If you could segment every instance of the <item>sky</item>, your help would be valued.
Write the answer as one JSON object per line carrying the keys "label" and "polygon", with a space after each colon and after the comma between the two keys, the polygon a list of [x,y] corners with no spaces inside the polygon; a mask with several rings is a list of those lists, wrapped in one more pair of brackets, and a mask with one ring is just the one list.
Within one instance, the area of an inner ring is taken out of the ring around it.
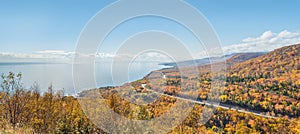
{"label": "sky", "polygon": [[[54,56],[58,59],[68,57],[72,57],[79,35],[89,20],[101,9],[116,1],[112,0],[27,0],[0,0],[0,61],[6,61],[13,60],[17,58],[42,58]],[[267,51],[287,45],[296,43],[300,43],[300,24],[299,10],[300,0],[294,0],[278,1],[270,0],[225,0],[184,0],[199,10],[208,20],[218,35],[225,53]],[[103,53],[99,53],[99,57],[113,57],[109,52],[116,48],[112,44],[117,44],[124,40],[126,35],[147,29],[155,28],[175,33],[179,36],[186,35],[184,30],[176,31],[181,28],[169,21],[161,20],[159,21],[169,25],[159,28],[159,24],[151,23],[156,18],[141,18],[119,27],[106,41],[107,45]],[[191,39],[186,36],[186,40]],[[191,45],[193,41],[189,40]],[[139,29],[135,28],[139,25]],[[201,51],[197,49],[193,51]]]}

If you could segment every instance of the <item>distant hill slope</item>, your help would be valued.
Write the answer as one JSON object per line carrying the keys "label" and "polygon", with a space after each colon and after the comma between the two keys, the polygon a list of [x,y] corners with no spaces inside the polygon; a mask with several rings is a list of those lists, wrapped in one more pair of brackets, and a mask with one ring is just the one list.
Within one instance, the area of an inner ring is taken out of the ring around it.
{"label": "distant hill slope", "polygon": [[267,53],[262,52],[258,52],[256,53],[238,53],[232,56],[231,58],[227,59],[226,63],[231,66],[236,64],[241,63],[243,62],[251,59],[256,58],[265,54]]}
{"label": "distant hill slope", "polygon": [[[232,65],[236,63],[235,62],[239,63],[250,59],[255,58],[264,54],[266,54],[262,52],[258,52],[256,53],[235,53],[228,55],[223,56],[224,60],[226,60],[228,63],[228,65]],[[214,57],[210,57],[212,58],[207,58],[192,60],[184,61],[176,63],[172,62],[168,63],[162,63],[159,65],[171,66],[175,67],[180,66],[182,67],[187,66],[192,66],[196,65],[197,66],[201,66],[209,64],[215,59],[218,59]]]}
{"label": "distant hill slope", "polygon": [[240,74],[249,75],[253,75],[264,74],[271,73],[268,75],[272,75],[272,77],[286,75],[290,75],[293,70],[295,74],[296,72],[294,71],[299,71],[300,67],[300,44],[296,44],[298,45],[293,45],[277,49],[271,52],[261,56],[244,62],[236,65],[231,68],[231,72],[235,72]]}

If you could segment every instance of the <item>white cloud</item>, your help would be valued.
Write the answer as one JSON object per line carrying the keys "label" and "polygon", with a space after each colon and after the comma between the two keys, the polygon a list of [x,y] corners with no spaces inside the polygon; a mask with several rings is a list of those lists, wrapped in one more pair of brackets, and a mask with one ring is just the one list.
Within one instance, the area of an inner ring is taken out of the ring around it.
{"label": "white cloud", "polygon": [[[243,40],[239,43],[224,47],[223,48],[224,53],[227,54],[243,52],[264,52],[271,51],[278,48],[289,45],[300,43],[300,33],[284,30],[278,33],[275,33],[271,31],[267,31],[258,37],[250,37]],[[75,55],[75,52],[68,52],[61,50],[46,50],[42,51],[39,51],[31,53],[20,53],[4,52],[0,52],[0,62],[61,62],[72,63],[73,59]],[[152,61],[169,62],[172,60],[167,56],[162,54],[154,53],[146,53],[136,57],[135,61],[139,62],[140,61]],[[117,55],[109,53],[96,53],[96,61],[100,62],[105,61],[111,61],[114,59],[121,60],[132,60],[130,55]],[[207,57],[207,53],[205,51],[196,53],[195,58],[200,58]],[[91,54],[87,56],[94,56],[94,54]]]}
{"label": "white cloud", "polygon": [[0,61],[3,62],[62,62],[69,61],[72,56],[72,54],[68,52],[60,51],[52,51],[48,50],[46,51],[42,51],[31,53],[20,53],[4,52],[0,53]]}
{"label": "white cloud", "polygon": [[[72,63],[73,60],[75,55],[75,52],[67,52],[60,50],[46,50],[42,51],[38,51],[33,53],[20,53],[4,52],[0,52],[0,62],[47,62]],[[96,53],[96,55],[94,54],[85,54],[85,56],[90,57],[91,57],[95,56],[97,62],[103,62],[112,61],[113,59],[117,60],[122,61],[132,60],[132,56],[128,55],[117,55],[109,53]],[[151,61],[149,62],[158,61],[171,61],[169,60],[171,59],[164,55],[155,53],[146,53],[135,57],[135,62],[140,62]]]}
{"label": "white cloud", "polygon": [[[68,63],[72,62],[75,55],[75,52],[66,52],[62,50],[46,50],[42,51],[38,51],[33,53],[20,53],[4,52],[0,52],[0,62],[59,62]],[[96,56],[97,59],[102,59],[113,58],[114,56],[113,54],[105,53],[97,53]]]}
{"label": "white cloud", "polygon": [[273,50],[281,47],[290,45],[300,43],[300,33],[292,32],[285,30],[279,33],[275,33],[271,31],[267,31],[262,34],[261,36],[257,37],[250,37],[243,40],[242,41],[242,42],[238,44],[234,44],[229,46],[224,47],[223,49],[226,54],[242,52],[262,52],[271,51]]}
{"label": "white cloud", "polygon": [[101,59],[106,58],[113,58],[116,56],[114,54],[106,53],[97,53],[96,56],[96,58],[103,58]]}

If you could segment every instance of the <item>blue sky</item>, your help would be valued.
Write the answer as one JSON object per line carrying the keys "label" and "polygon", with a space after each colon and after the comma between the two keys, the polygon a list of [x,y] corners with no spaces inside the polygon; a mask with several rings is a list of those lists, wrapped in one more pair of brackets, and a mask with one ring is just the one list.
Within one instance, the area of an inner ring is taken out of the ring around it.
{"label": "blue sky", "polygon": [[238,0],[188,0],[191,4],[198,8],[208,19],[211,23],[219,35],[224,45],[228,45],[240,42],[243,38],[257,36],[266,31],[271,30],[275,32],[279,32],[283,30],[286,30],[294,32],[300,32],[300,27],[299,23],[300,17],[298,17],[300,12],[297,8],[299,8],[300,1],[294,0],[242,0],[244,1]]}
{"label": "blue sky", "polygon": [[[114,1],[110,0],[41,0],[0,0],[0,52],[29,53],[46,50],[62,50],[68,52],[74,51],[76,43],[81,31],[89,20],[101,9]],[[255,38],[259,38],[264,33],[269,31],[274,36],[278,35],[283,31],[289,32],[288,35],[294,35],[298,38],[296,34],[300,33],[300,24],[299,9],[300,1],[296,0],[277,1],[271,0],[247,0],[243,1],[239,0],[185,0],[190,4],[200,10],[210,22],[218,34],[223,46],[229,46],[235,44],[244,44],[243,40],[250,37]]]}

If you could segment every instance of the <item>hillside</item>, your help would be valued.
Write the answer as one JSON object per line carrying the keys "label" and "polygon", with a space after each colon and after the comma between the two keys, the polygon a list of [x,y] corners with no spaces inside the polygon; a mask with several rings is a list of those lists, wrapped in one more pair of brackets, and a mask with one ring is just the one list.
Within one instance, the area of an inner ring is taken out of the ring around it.
{"label": "hillside", "polygon": [[282,76],[287,74],[291,74],[293,70],[294,71],[299,71],[300,67],[300,44],[296,44],[298,45],[294,45],[285,47],[278,49],[275,50],[262,56],[252,59],[237,65],[231,68],[232,73],[233,72],[238,72],[239,74],[252,75],[260,73],[270,73],[274,72],[274,74],[270,74],[274,77]]}
{"label": "hillside", "polygon": [[[256,53],[238,54],[232,57],[227,60],[227,77],[226,84],[223,95],[218,99],[222,99],[222,104],[258,112],[268,115],[277,116],[283,116],[296,117],[300,116],[300,74],[299,70],[300,66],[300,61],[299,57],[300,45],[293,45],[277,49],[269,53],[262,55]],[[211,90],[210,87],[210,83],[212,78],[210,72],[210,65],[206,65],[202,66],[199,66],[200,76],[191,73],[190,78],[183,78],[177,68],[173,68],[161,70],[159,71],[168,77],[165,84],[160,85],[162,92],[172,95],[192,96],[192,94],[185,93],[185,90],[180,88],[182,87],[181,78],[185,79],[185,84],[192,85],[197,83],[198,92],[198,99],[202,101],[207,100]],[[191,67],[184,67],[185,70],[189,71]],[[150,79],[146,77],[145,79]],[[143,83],[148,83],[144,81]]]}
{"label": "hillside", "polygon": [[257,110],[267,111],[274,115],[277,114],[293,116],[298,117],[300,114],[300,44],[281,48],[264,55],[244,62],[233,66],[228,68],[229,72],[227,78],[227,87],[223,96],[223,101],[227,103],[237,104],[241,106],[250,107]]}

